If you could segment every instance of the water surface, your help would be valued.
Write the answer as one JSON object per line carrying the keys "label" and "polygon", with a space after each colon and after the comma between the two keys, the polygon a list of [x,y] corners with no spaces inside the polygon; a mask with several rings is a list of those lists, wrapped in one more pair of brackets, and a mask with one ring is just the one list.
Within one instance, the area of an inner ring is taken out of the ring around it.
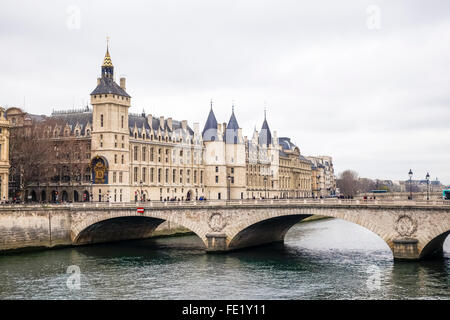
{"label": "water surface", "polygon": [[[448,238],[444,245],[444,258],[436,261],[412,262],[394,262],[389,248],[378,236],[360,226],[338,219],[328,219],[314,222],[297,224],[287,234],[285,243],[261,247],[225,254],[204,254],[202,242],[197,236],[154,239],[8,255],[0,257],[0,299],[450,299],[450,242]],[[72,265],[79,266],[81,273],[79,290],[67,288],[68,273],[67,268]]]}

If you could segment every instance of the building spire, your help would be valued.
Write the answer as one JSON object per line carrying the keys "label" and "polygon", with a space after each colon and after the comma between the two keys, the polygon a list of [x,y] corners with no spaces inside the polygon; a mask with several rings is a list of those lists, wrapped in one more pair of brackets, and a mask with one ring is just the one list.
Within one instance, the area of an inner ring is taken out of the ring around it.
{"label": "building spire", "polygon": [[112,63],[111,58],[109,52],[109,36],[106,37],[107,43],[107,48],[103,63],[101,68],[102,70],[102,78],[109,78],[113,79],[114,67]]}
{"label": "building spire", "polygon": [[109,52],[109,36],[106,37],[107,41],[107,50],[104,59],[102,67],[113,67],[113,66]]}

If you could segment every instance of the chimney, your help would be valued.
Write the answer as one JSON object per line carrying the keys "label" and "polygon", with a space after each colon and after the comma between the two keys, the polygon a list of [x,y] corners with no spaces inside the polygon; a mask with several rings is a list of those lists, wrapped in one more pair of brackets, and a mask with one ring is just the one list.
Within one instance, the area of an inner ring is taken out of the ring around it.
{"label": "chimney", "polygon": [[182,120],[181,125],[183,130],[186,130],[187,128],[187,120]]}
{"label": "chimney", "polygon": [[165,128],[164,120],[164,116],[160,116],[160,126],[161,130],[164,130]]}
{"label": "chimney", "polygon": [[173,124],[172,119],[170,116],[167,120],[167,125],[170,131],[173,131],[173,126],[172,126]]}
{"label": "chimney", "polygon": [[223,124],[223,128],[222,126],[223,130],[222,134],[225,135],[226,129],[227,124],[224,122]]}
{"label": "chimney", "polygon": [[195,134],[199,134],[199,123],[195,122],[197,123],[194,123],[194,132]]}
{"label": "chimney", "polygon": [[124,90],[126,90],[126,79],[123,77],[121,77],[120,80],[120,87]]}
{"label": "chimney", "polygon": [[100,85],[101,78],[97,78],[97,85]]}
{"label": "chimney", "polygon": [[149,114],[147,116],[147,121],[150,128],[153,129],[152,124],[152,116],[153,115]]}

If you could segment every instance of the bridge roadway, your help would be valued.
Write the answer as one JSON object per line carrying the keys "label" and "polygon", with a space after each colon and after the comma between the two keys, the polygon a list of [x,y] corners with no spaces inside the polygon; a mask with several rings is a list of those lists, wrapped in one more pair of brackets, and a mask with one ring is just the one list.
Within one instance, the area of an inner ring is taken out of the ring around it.
{"label": "bridge roadway", "polygon": [[[395,259],[414,260],[442,256],[444,240],[450,232],[450,202],[442,201],[397,201],[322,199],[269,199],[261,200],[205,201],[175,202],[115,203],[76,203],[64,205],[42,205],[0,206],[0,250],[31,246],[53,247],[60,245],[79,245],[150,237],[157,226],[166,221],[178,224],[190,230],[200,237],[208,252],[222,252],[275,242],[282,242],[288,230],[295,224],[312,215],[318,215],[339,218],[359,225],[368,229],[383,239],[391,249]],[[145,208],[142,214],[136,210],[140,207]]]}

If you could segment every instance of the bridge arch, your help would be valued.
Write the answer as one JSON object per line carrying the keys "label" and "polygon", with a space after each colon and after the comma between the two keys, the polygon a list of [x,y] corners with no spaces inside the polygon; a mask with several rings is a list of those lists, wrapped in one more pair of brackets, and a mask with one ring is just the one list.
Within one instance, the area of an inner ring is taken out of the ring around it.
{"label": "bridge arch", "polygon": [[187,219],[183,216],[177,217],[159,214],[152,211],[144,214],[139,214],[134,211],[129,211],[125,212],[121,211],[110,211],[109,213],[100,215],[93,214],[82,218],[79,223],[74,223],[71,228],[71,236],[72,244],[77,245],[99,243],[127,240],[144,239],[150,237],[156,228],[161,224],[166,221],[177,224],[195,233],[203,242],[206,247],[206,232],[195,223]]}
{"label": "bridge arch", "polygon": [[447,219],[446,221],[442,221],[439,225],[434,226],[426,235],[421,241],[421,246],[419,243],[419,259],[427,258],[431,258],[435,256],[442,256],[443,252],[443,245],[447,237],[450,233],[450,220]]}
{"label": "bridge arch", "polygon": [[291,209],[289,210],[282,210],[278,213],[275,211],[269,211],[262,214],[253,215],[243,223],[235,227],[227,234],[229,250],[237,249],[274,242],[283,242],[285,236],[289,229],[302,220],[314,214],[318,214],[322,216],[333,218],[338,218],[358,225],[367,229],[385,241],[393,253],[394,247],[391,234],[384,232],[382,228],[371,219],[365,219],[363,210],[356,214],[349,214],[341,212],[338,210],[326,210],[318,212],[312,212],[309,210],[299,210]]}

